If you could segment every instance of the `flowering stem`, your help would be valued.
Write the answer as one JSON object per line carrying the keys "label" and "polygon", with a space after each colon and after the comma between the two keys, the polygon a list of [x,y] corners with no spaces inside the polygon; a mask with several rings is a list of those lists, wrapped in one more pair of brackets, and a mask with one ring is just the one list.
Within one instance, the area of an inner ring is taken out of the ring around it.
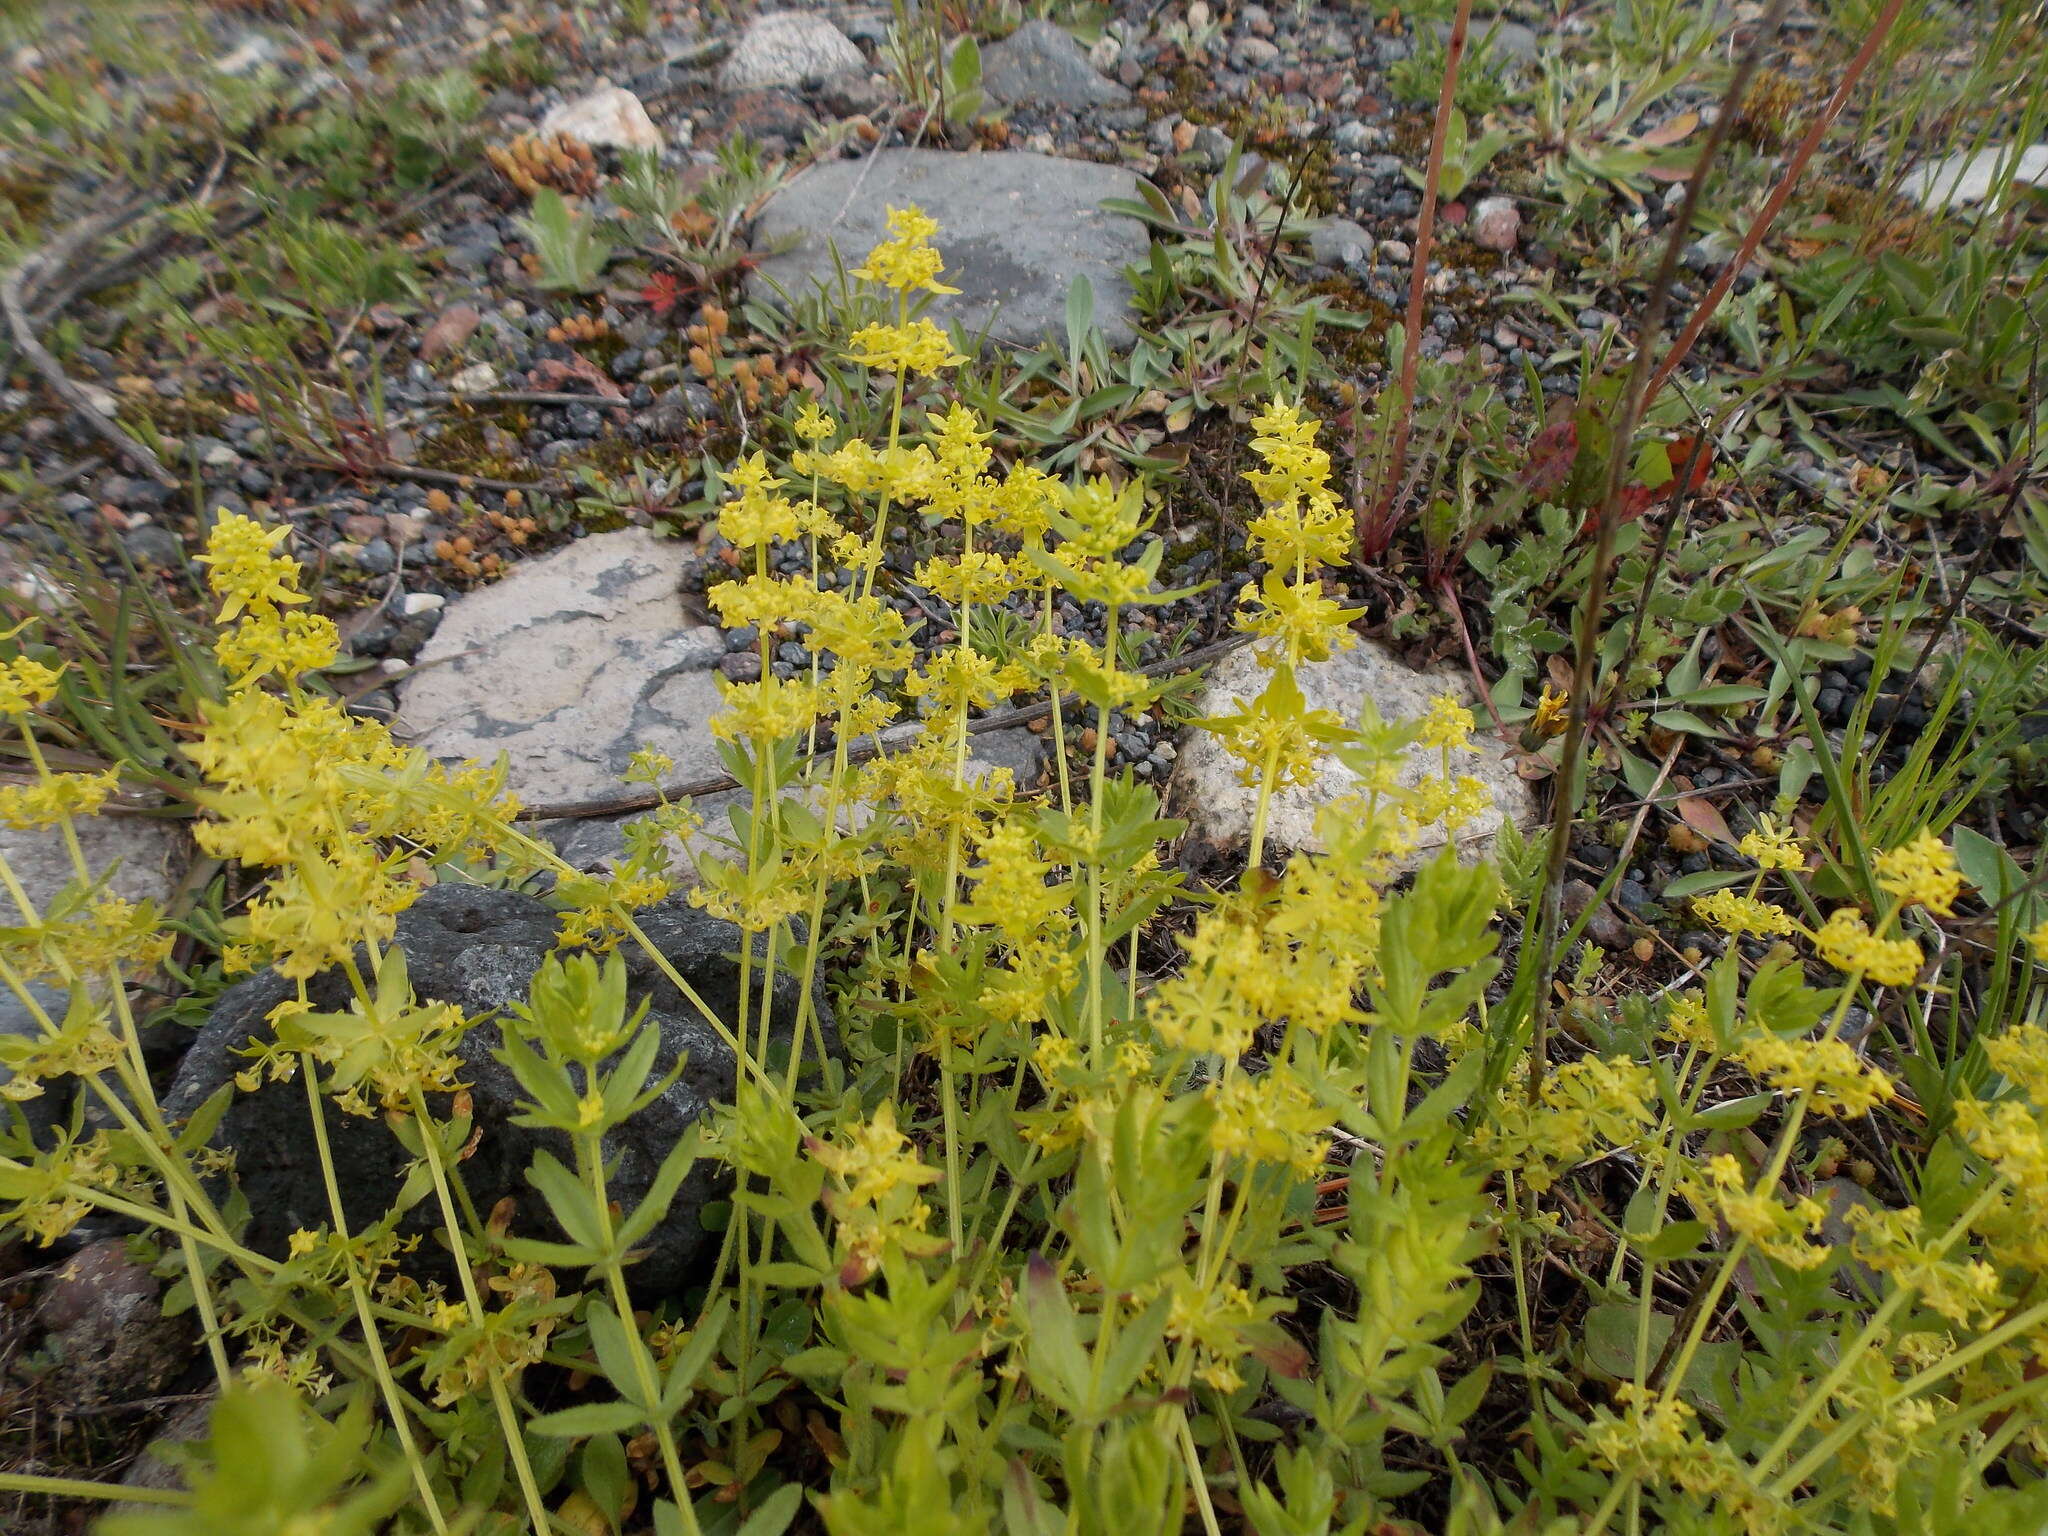
{"label": "flowering stem", "polygon": [[[657,1409],[663,1398],[658,1371],[636,1322],[622,1264],[615,1255],[606,1259],[603,1269],[614,1307],[628,1340],[640,1400],[657,1408],[650,1421],[670,1484],[687,1531],[701,1535],[670,1421]],[[576,1155],[590,1192],[602,1248],[610,1255],[614,1241],[611,1206],[605,1180],[601,1132],[583,1132],[575,1137]]]}
{"label": "flowering stem", "polygon": [[[1099,1066],[1103,1048],[1104,1021],[1101,971],[1106,961],[1104,894],[1100,851],[1108,743],[1110,735],[1109,710],[1107,703],[1098,706],[1095,740],[1090,779],[1090,826],[1088,955],[1089,1021],[1092,1064]],[[1116,668],[1118,607],[1113,601],[1107,607],[1103,652],[1105,672],[1113,676]]]}
{"label": "flowering stem", "polygon": [[[190,1234],[191,1218],[184,1191],[187,1186],[199,1197],[206,1216],[224,1232],[225,1227],[185,1168],[164,1149],[177,1144],[156,1116],[148,1127],[124,1097],[106,1085],[100,1070],[80,1075],[155,1167],[177,1223],[180,1249],[216,1377],[224,1385],[231,1375],[210,1282]],[[12,967],[0,960],[0,977],[48,1038],[61,1032]],[[145,1073],[137,1087],[139,1044],[131,1027],[124,1029],[132,1058],[115,1063],[116,1073],[136,1103],[153,1109]],[[119,976],[111,977],[111,988],[119,1004],[117,1011],[132,1026]],[[24,898],[18,904],[31,923],[34,910]],[[3,859],[0,868],[13,881]]]}
{"label": "flowering stem", "polygon": [[[416,1085],[410,1089],[410,1101],[422,1149],[441,1210],[444,1229],[471,1320],[481,1329],[487,1316],[470,1261],[452,1196],[439,1141],[440,1130],[430,1113],[422,1091]],[[537,1532],[549,1530],[548,1517],[524,1445],[522,1433],[496,1362],[487,1361],[484,1374],[533,1529]]]}
{"label": "flowering stem", "polygon": [[348,1289],[370,1356],[373,1373],[413,1479],[435,1532],[444,1534],[448,1528],[414,1438],[409,1417],[389,1364],[351,1244],[348,1223],[333,1162],[313,1057],[307,1054],[301,1056],[301,1069],[318,1158],[336,1236],[343,1245]]}
{"label": "flowering stem", "polygon": [[38,1495],[46,1498],[85,1499],[125,1502],[139,1502],[188,1508],[193,1502],[193,1495],[185,1489],[163,1489],[128,1483],[112,1483],[11,1472],[0,1472],[0,1491]]}
{"label": "flowering stem", "polygon": [[[2024,1336],[2048,1319],[2048,1302],[2044,1302],[2011,1317],[2003,1324],[1915,1375],[1900,1385],[1897,1396],[1905,1400],[1934,1385],[2016,1337]],[[1867,1410],[1848,1416],[1802,1458],[1771,1483],[1768,1492],[1781,1498],[1804,1482],[1818,1466],[1864,1429],[1870,1416]]]}
{"label": "flowering stem", "polygon": [[[1056,674],[1049,683],[1051,698],[1051,732],[1054,743],[1053,759],[1057,769],[1062,813],[1072,815],[1072,794],[1064,731],[1064,712],[1062,706],[1060,680]],[[1048,578],[1041,599],[1041,612],[1044,631],[1048,641],[1054,638],[1055,584]]]}
{"label": "flowering stem", "polygon": [[[1738,1234],[1727,1256],[1700,1302],[1682,1347],[1665,1374],[1662,1399],[1667,1402],[1674,1399],[1715,1312],[1720,1298],[1752,1244],[1746,1235]],[[1770,1159],[1756,1186],[1761,1193],[1776,1189],[1806,1113],[1811,1090],[1800,1093],[1778,1134]],[[1856,990],[1860,972],[1846,978],[1834,1013],[1818,1040],[1824,1045],[1837,1036]]]}
{"label": "flowering stem", "polygon": [[[107,992],[119,1023],[128,1061],[122,1075],[152,1134],[137,1137],[164,1174],[167,1198],[180,1221],[189,1218],[179,1180],[171,1168],[172,1158],[161,1149],[178,1145],[161,1120],[142,1047],[118,967],[108,965]],[[224,1386],[231,1376],[210,1281],[190,1236],[179,1236],[180,1250],[217,1380]],[[73,871],[81,886],[89,887],[94,881],[70,814],[62,814],[58,821]],[[19,734],[39,780],[46,783],[53,777],[36,738],[23,717]],[[3,859],[0,866],[25,923],[37,923],[36,911]],[[42,1009],[32,1007],[46,1034],[58,1033]],[[18,998],[31,1002],[24,989],[15,987]],[[129,1119],[124,1105],[119,1112],[124,1120]]]}
{"label": "flowering stem", "polygon": [[[1893,1316],[1918,1294],[1918,1286],[1899,1280],[1847,1349],[1842,1350],[1832,1370],[1821,1381],[1807,1391],[1774,1440],[1753,1463],[1754,1474],[1764,1475],[1788,1450],[1814,1414],[1825,1408],[1875,1340],[1884,1332]],[[1975,1202],[1955,1220],[1933,1247],[1931,1259],[1938,1262],[1952,1245],[1961,1238],[1999,1193],[2004,1179],[1995,1175]]]}
{"label": "flowering stem", "polygon": [[1262,767],[1258,793],[1251,829],[1247,860],[1247,872],[1262,868],[1264,846],[1273,791],[1272,779],[1277,767],[1279,744],[1276,740],[1268,745]]}

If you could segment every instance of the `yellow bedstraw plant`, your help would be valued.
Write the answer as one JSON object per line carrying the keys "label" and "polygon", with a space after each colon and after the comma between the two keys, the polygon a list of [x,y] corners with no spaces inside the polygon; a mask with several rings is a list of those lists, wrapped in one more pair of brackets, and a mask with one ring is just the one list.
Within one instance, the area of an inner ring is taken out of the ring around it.
{"label": "yellow bedstraw plant", "polygon": [[[14,1101],[75,1078],[81,1106],[38,1140],[18,1121],[0,1151],[7,1224],[48,1244],[89,1215],[120,1222],[193,1312],[224,1395],[187,1485],[107,1524],[115,1532],[779,1531],[801,1517],[839,1536],[1496,1531],[1881,1532],[2042,1529],[2048,1346],[2048,1035],[2038,1011],[1981,1034],[1983,1069],[1943,1114],[1904,1118],[1879,1028],[1939,978],[1924,944],[1966,894],[1952,850],[1926,835],[1876,857],[1885,909],[1814,905],[1798,836],[1767,821],[1742,841],[1756,878],[1697,906],[1731,941],[1697,988],[1599,1010],[1539,1073],[1495,956],[1507,894],[1493,865],[1441,856],[1399,880],[1425,828],[1461,826],[1484,808],[1469,712],[1448,698],[1407,723],[1308,708],[1299,672],[1355,642],[1340,582],[1353,528],[1305,402],[1278,396],[1257,414],[1235,617],[1265,680],[1234,712],[1201,720],[1257,792],[1243,875],[1216,888],[1190,884],[1157,793],[1110,763],[1111,716],[1146,711],[1163,689],[1118,643],[1134,614],[1184,595],[1160,588],[1159,487],[1138,478],[1060,480],[1019,456],[947,387],[960,354],[919,306],[947,289],[930,219],[902,209],[859,271],[895,308],[848,343],[849,380],[728,471],[719,526],[741,563],[708,599],[722,622],[759,632],[760,680],[728,684],[714,729],[747,800],[719,825],[664,802],[607,876],[581,875],[521,828],[500,768],[434,765],[320,687],[337,636],[308,605],[287,528],[223,514],[208,542],[226,692],[206,706],[189,754],[206,779],[198,843],[261,881],[228,925],[226,968],[273,967],[297,986],[239,1079],[187,1126],[164,1122],[131,995],[165,959],[163,913],[112,896],[72,831],[118,778],[52,772],[36,736],[63,663],[19,636],[0,693],[35,778],[0,795],[0,817],[63,837],[75,879],[39,907],[0,864],[19,917],[0,934],[0,976],[41,1032],[0,1042]],[[414,997],[394,923],[427,879],[552,877],[561,948],[499,1024],[532,1121],[563,1138],[530,1175],[570,1240],[536,1243],[520,1210],[477,1210],[463,1182],[473,1135],[457,1044],[478,1021]],[[679,893],[742,930],[737,1015],[695,1004],[739,1059],[734,1096],[631,1209],[609,1192],[603,1138],[661,1087],[616,948],[653,949],[636,914]],[[302,1084],[331,1220],[260,1253],[213,1130],[230,1095],[282,1078]],[[438,1265],[389,1219],[352,1229],[336,1184],[321,1101],[381,1122],[412,1162],[407,1198],[434,1216]],[[721,1165],[717,1257],[679,1293],[635,1285],[634,1257],[694,1157]],[[1055,780],[1044,790],[974,764],[978,714],[1050,690],[1094,716],[1077,762],[1054,711]],[[1904,1200],[1851,1202],[1837,1232],[1820,1178],[1849,1137],[1897,1145]],[[916,523],[958,534],[914,572],[952,634],[928,645],[889,597],[889,530]],[[1359,786],[1318,813],[1318,852],[1269,847],[1273,797],[1336,760]],[[339,968],[353,1002],[316,1011],[306,982]],[[771,647],[796,632],[816,660],[778,678]],[[769,998],[792,971],[800,1017],[771,1032]],[[94,1498],[93,1486],[10,1473],[5,1487]],[[1061,598],[1101,615],[1099,637],[1063,628]],[[1440,771],[1408,787],[1397,770],[1419,749]],[[668,765],[650,748],[632,776],[657,783]]]}

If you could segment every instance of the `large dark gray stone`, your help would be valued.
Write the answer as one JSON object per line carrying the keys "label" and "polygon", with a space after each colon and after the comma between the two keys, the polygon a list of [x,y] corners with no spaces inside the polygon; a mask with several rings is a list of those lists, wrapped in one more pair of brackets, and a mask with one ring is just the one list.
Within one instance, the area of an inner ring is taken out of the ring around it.
{"label": "large dark gray stone", "polygon": [[[526,997],[535,972],[555,944],[555,915],[543,902],[526,894],[452,885],[432,887],[399,919],[396,941],[406,954],[411,984],[420,1000],[454,1003],[474,1018],[493,1014]],[[638,1203],[662,1160],[687,1129],[733,1090],[736,1061],[718,1035],[646,955],[631,943],[623,946],[632,1001],[649,1000],[648,1020],[661,1034],[654,1071],[664,1074],[681,1055],[687,1062],[676,1082],[605,1140],[612,1196],[626,1209]],[[264,1252],[281,1252],[292,1232],[331,1224],[302,1083],[265,1083],[235,1099],[216,1132],[214,1144],[235,1151],[238,1179],[253,1211],[249,1242]],[[512,1124],[523,1091],[492,1054],[502,1041],[498,1024],[485,1018],[470,1028],[459,1047],[478,1136],[460,1171],[477,1211],[487,1213],[506,1195],[517,1201],[514,1234],[560,1239],[525,1171],[543,1147],[569,1164],[574,1156],[564,1135]],[[172,1117],[188,1116],[247,1064],[241,1049],[269,1037],[266,1015],[293,992],[285,978],[266,972],[226,991],[183,1061],[165,1105]],[[738,1015],[740,929],[674,898],[638,915],[648,939],[728,1027]],[[409,1157],[381,1119],[347,1115],[329,1103],[325,1119],[351,1229],[359,1230],[384,1214],[399,1189]],[[642,1295],[671,1291],[682,1284],[705,1242],[699,1211],[716,1189],[717,1167],[707,1159],[693,1169],[630,1275]],[[322,1012],[346,1008],[350,992],[339,970],[311,981],[308,995]],[[784,1037],[799,995],[795,977],[779,972],[770,1016]],[[440,1223],[432,1199],[408,1213],[402,1232],[432,1232]],[[815,1002],[829,1041],[835,1039],[821,988]],[[439,1265],[439,1247],[430,1240],[420,1247],[428,1266]]]}
{"label": "large dark gray stone", "polygon": [[1069,33],[1051,21],[1039,19],[1026,22],[1008,37],[988,47],[982,55],[982,86],[990,96],[1006,104],[1037,104],[1079,111],[1092,106],[1125,105],[1132,99],[1126,89],[1098,74],[1084,49]]}
{"label": "large dark gray stone", "polygon": [[916,204],[942,226],[934,241],[946,260],[942,281],[963,291],[935,301],[929,313],[942,324],[957,319],[971,335],[986,329],[998,341],[1023,346],[1064,339],[1067,298],[1075,276],[1087,276],[1094,292],[1096,322],[1112,347],[1126,347],[1135,339],[1127,267],[1145,260],[1148,237],[1138,220],[1101,210],[1104,199],[1137,197],[1137,176],[1121,168],[1024,152],[959,153],[918,149],[889,149],[866,160],[819,164],[799,175],[767,205],[756,226],[756,244],[770,250],[785,239],[795,244],[761,263],[757,277],[798,295],[814,282],[828,288],[835,282],[834,246],[850,269],[885,235],[886,209]]}

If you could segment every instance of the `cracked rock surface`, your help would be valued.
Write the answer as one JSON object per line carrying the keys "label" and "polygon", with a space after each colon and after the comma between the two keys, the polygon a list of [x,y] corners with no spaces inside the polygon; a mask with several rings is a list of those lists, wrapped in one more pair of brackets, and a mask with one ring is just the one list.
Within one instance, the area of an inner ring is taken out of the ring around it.
{"label": "cracked rock surface", "polygon": [[716,665],[725,648],[718,634],[687,617],[677,585],[689,551],[636,527],[592,536],[518,566],[503,580],[452,601],[400,693],[400,732],[439,759],[508,759],[511,788],[530,804],[614,796],[633,751],[646,744],[671,755],[681,778],[716,774],[721,768],[706,723],[717,706]]}

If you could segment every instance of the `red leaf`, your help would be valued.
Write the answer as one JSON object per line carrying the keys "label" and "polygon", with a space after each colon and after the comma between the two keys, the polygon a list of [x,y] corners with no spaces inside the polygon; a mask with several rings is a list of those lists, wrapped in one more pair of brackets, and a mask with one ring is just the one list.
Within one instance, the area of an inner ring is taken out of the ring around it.
{"label": "red leaf", "polygon": [[1545,426],[1531,443],[1528,453],[1528,463],[1521,476],[1522,487],[1534,498],[1540,500],[1559,489],[1569,477],[1577,455],[1578,437],[1575,419],[1569,413],[1560,415]]}
{"label": "red leaf", "polygon": [[683,299],[683,288],[672,273],[660,272],[653,275],[641,296],[652,308],[657,317],[665,318]]}
{"label": "red leaf", "polygon": [[1697,795],[1684,795],[1675,800],[1674,807],[1681,820],[1694,831],[1711,840],[1732,846],[1736,841],[1721,812],[1711,801]]}
{"label": "red leaf", "polygon": [[[1665,446],[1668,460],[1673,467],[1673,475],[1655,486],[1638,483],[1623,488],[1617,510],[1617,526],[1624,526],[1640,518],[1657,502],[1678,494],[1673,482],[1694,455],[1697,438],[1683,434]],[[1712,469],[1714,449],[1709,445],[1699,453],[1684,493],[1696,492],[1704,486]],[[1591,533],[1597,521],[1598,508],[1587,511],[1580,530],[1581,538]]]}

